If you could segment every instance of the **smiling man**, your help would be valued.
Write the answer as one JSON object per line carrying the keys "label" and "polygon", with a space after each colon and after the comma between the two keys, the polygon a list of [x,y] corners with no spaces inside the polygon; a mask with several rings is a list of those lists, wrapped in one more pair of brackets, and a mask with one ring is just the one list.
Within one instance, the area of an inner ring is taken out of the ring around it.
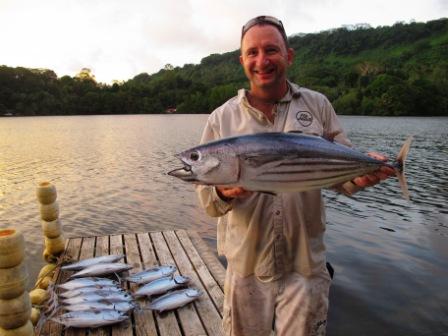
{"label": "smiling man", "polygon": [[[218,252],[226,257],[228,264],[225,283],[225,294],[223,324],[226,335],[247,336],[270,335],[273,325],[277,336],[300,336],[325,335],[330,281],[326,265],[324,240],[325,222],[324,205],[320,190],[272,195],[244,190],[240,187],[198,186],[197,191],[202,205],[210,216],[218,217]],[[350,144],[329,101],[321,94],[287,81],[287,69],[293,63],[294,51],[288,45],[287,37],[281,21],[271,16],[259,16],[249,21],[242,29],[240,62],[250,83],[250,90],[241,89],[236,96],[215,110],[209,117],[202,136],[202,143],[232,136],[265,132],[300,132],[322,136],[346,145]],[[351,194],[363,187],[374,184],[394,173],[388,170],[355,179],[335,188],[339,192]]]}

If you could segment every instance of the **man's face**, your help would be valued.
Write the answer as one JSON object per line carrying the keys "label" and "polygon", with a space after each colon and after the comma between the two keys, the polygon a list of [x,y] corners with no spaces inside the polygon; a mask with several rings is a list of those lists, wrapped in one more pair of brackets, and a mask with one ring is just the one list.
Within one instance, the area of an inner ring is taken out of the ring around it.
{"label": "man's face", "polygon": [[240,62],[244,69],[246,75],[250,82],[252,90],[257,89],[265,89],[272,88],[280,84],[286,80],[286,71],[288,66],[292,64],[293,58],[293,49],[287,48],[280,32],[273,25],[255,25],[247,31],[242,40]]}

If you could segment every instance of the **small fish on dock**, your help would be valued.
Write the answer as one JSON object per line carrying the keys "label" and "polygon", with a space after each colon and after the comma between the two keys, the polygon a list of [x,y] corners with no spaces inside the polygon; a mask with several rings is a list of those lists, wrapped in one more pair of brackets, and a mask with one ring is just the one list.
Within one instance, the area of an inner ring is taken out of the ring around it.
{"label": "small fish on dock", "polygon": [[72,274],[70,278],[87,277],[94,277],[107,275],[120,273],[129,270],[134,267],[130,265],[125,263],[100,263],[102,264],[93,265],[88,267],[81,270],[76,273]]}
{"label": "small fish on dock", "polygon": [[194,288],[186,288],[188,289],[179,290],[168,293],[152,301],[148,307],[149,309],[154,310],[161,312],[178,308],[183,306],[197,299],[202,295],[202,291],[198,289]]}
{"label": "small fish on dock", "polygon": [[146,284],[138,289],[133,293],[134,297],[140,297],[145,296],[149,297],[155,295],[166,293],[167,291],[183,286],[185,286],[192,280],[188,277],[179,275],[173,277],[169,276],[154,280]]}
{"label": "small fish on dock", "polygon": [[67,305],[71,305],[80,303],[93,302],[128,302],[132,301],[132,296],[125,292],[119,293],[121,292],[111,293],[104,293],[95,292],[97,293],[92,293],[70,298],[62,299],[60,303]]}
{"label": "small fish on dock", "polygon": [[110,293],[108,294],[115,293],[124,293],[125,291],[124,289],[118,286],[89,286],[87,287],[83,287],[71,290],[69,290],[59,293],[59,297],[66,298],[76,297],[79,296],[95,293]]}
{"label": "small fish on dock", "polygon": [[170,276],[177,270],[175,266],[169,265],[162,265],[133,274],[131,274],[125,279],[128,281],[139,284],[145,284],[157,279],[164,277]]}
{"label": "small fish on dock", "polygon": [[98,302],[88,302],[66,305],[62,306],[63,309],[67,311],[94,311],[109,310],[113,310],[121,312],[126,313],[132,310],[136,307],[135,303],[131,302],[107,302],[102,301]]}
{"label": "small fish on dock", "polygon": [[124,254],[121,254],[117,255],[107,255],[91,258],[81,260],[77,262],[72,263],[68,265],[61,266],[61,270],[66,271],[78,271],[90,266],[102,263],[111,263],[116,262],[124,258],[125,256]]}
{"label": "small fish on dock", "polygon": [[116,310],[103,310],[97,311],[91,310],[93,311],[78,311],[70,312],[51,318],[52,321],[62,324],[67,327],[82,328],[95,328],[99,327],[118,323],[129,319],[129,316],[123,313]]}
{"label": "small fish on dock", "polygon": [[58,289],[69,290],[73,290],[85,287],[95,287],[100,288],[104,286],[119,286],[119,283],[116,281],[111,279],[99,277],[85,277],[81,278],[77,278],[66,282],[62,284],[59,284],[55,287]]}

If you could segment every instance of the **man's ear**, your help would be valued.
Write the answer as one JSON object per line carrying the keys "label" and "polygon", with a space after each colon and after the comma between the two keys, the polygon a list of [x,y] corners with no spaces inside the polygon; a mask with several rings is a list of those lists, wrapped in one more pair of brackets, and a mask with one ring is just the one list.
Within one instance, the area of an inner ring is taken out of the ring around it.
{"label": "man's ear", "polygon": [[243,64],[243,57],[241,54],[239,57],[239,61],[242,66]]}

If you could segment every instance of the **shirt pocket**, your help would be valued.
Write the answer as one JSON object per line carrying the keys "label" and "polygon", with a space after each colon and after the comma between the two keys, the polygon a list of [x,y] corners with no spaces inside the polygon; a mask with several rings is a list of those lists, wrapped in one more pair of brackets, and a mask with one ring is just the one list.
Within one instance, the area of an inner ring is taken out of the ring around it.
{"label": "shirt pocket", "polygon": [[297,132],[311,135],[322,136],[323,134],[323,128],[321,124],[314,114],[307,110],[301,109],[295,111],[291,111],[288,115],[285,125],[284,132]]}

